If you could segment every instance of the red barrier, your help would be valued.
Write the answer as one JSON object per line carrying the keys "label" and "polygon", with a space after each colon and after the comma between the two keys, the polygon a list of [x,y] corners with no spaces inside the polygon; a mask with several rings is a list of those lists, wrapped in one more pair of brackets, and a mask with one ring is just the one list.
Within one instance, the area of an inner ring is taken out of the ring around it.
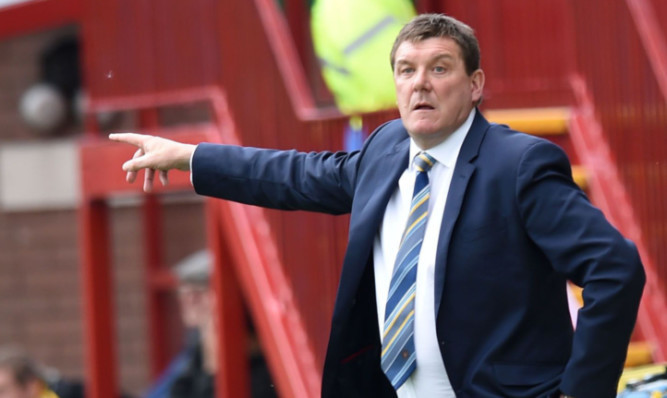
{"label": "red barrier", "polygon": [[81,19],[82,9],[82,0],[30,0],[6,6],[0,6],[0,39],[32,32],[38,30],[42,30],[68,24],[78,23]]}
{"label": "red barrier", "polygon": [[664,332],[667,328],[667,307],[666,296],[653,259],[647,247],[627,192],[620,179],[617,166],[612,159],[612,153],[605,141],[603,129],[595,116],[593,103],[585,81],[579,77],[573,77],[573,89],[578,100],[578,104],[570,125],[570,135],[579,158],[589,173],[589,191],[592,200],[605,214],[612,224],[621,229],[625,236],[635,242],[642,257],[647,276],[647,281],[638,316],[638,338],[657,344],[655,347],[654,358],[657,362],[667,360],[667,336]]}
{"label": "red barrier", "polygon": [[[620,174],[620,179],[629,196],[646,248],[647,261],[655,264],[657,286],[663,293],[667,287],[667,207],[664,199],[667,195],[667,140],[664,135],[667,125],[667,98],[660,82],[665,71],[664,61],[654,59],[663,56],[661,51],[649,52],[651,48],[662,46],[649,43],[664,43],[665,37],[656,27],[655,14],[650,2],[642,0],[614,1],[592,0],[571,2],[577,46],[576,56],[580,72],[589,89],[597,118],[600,122],[613,159]],[[663,318],[666,314],[652,314]]]}
{"label": "red barrier", "polygon": [[468,24],[474,29],[480,43],[482,68],[486,74],[485,93],[485,105],[494,108],[560,106],[572,104],[573,100],[567,76],[575,70],[575,60],[572,56],[574,39],[570,27],[571,16],[566,1],[496,0],[492,1],[478,0],[459,1],[441,0],[440,10]]}
{"label": "red barrier", "polygon": [[81,244],[80,246],[84,303],[85,319],[84,329],[86,338],[86,388],[93,398],[114,398],[118,397],[116,358],[116,335],[113,320],[115,315],[111,290],[112,286],[111,279],[110,246],[108,207],[103,201],[85,197],[79,211]]}

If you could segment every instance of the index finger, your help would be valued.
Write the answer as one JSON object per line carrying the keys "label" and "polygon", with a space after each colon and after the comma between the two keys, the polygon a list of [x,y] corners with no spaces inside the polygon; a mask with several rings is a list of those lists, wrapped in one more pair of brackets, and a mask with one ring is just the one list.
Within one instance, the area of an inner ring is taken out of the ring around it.
{"label": "index finger", "polygon": [[113,134],[109,134],[108,138],[113,141],[127,143],[141,148],[144,143],[150,136],[134,133],[115,133]]}

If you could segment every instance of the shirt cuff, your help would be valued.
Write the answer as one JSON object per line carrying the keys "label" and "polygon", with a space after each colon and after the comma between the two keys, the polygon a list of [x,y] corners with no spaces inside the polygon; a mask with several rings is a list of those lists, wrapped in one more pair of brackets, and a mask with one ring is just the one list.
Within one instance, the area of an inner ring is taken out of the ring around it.
{"label": "shirt cuff", "polygon": [[193,185],[194,187],[193,180],[193,167],[192,169],[194,155],[196,151],[196,149],[195,147],[195,151],[193,151],[191,156],[189,160],[190,179],[191,185]]}

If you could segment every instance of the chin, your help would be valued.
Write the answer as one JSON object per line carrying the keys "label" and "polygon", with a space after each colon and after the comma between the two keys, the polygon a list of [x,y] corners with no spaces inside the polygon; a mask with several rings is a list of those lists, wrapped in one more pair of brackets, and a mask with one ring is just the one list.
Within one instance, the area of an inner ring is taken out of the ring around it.
{"label": "chin", "polygon": [[[406,127],[409,126],[411,131],[428,134],[428,133],[436,131],[440,128],[439,124],[435,118],[429,117],[425,117],[425,115],[417,115],[413,115],[412,120],[408,120]],[[416,118],[415,116],[420,116]]]}
{"label": "chin", "polygon": [[433,134],[440,130],[432,124],[428,123],[414,123],[409,126],[411,127],[406,127],[411,134],[415,136],[428,136]]}

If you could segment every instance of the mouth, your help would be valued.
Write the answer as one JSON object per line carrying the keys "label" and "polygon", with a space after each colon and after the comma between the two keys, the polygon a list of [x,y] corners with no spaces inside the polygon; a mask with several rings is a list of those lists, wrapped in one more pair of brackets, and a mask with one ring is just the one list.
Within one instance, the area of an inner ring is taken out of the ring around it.
{"label": "mouth", "polygon": [[427,103],[418,103],[413,107],[413,111],[428,110],[433,110],[434,108],[433,106]]}

